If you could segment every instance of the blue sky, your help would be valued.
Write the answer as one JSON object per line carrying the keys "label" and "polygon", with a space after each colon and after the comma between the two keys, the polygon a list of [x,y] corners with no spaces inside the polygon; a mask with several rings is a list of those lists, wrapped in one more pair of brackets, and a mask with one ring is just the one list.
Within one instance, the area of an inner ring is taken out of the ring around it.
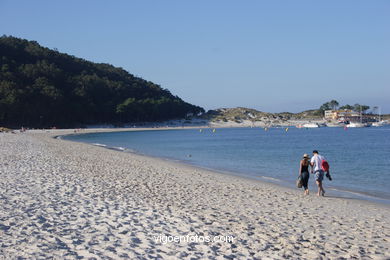
{"label": "blue sky", "polygon": [[341,103],[379,105],[384,113],[390,113],[390,1],[329,0],[325,1],[290,1],[268,0],[220,1],[216,0],[170,1],[132,0],[102,1],[96,0],[38,1],[0,0],[0,33],[37,41],[45,46],[96,62],[109,63],[125,69],[131,73],[158,84],[191,103],[199,105],[207,109],[242,106],[272,112],[290,111],[295,112],[318,107],[325,102],[335,98]]}

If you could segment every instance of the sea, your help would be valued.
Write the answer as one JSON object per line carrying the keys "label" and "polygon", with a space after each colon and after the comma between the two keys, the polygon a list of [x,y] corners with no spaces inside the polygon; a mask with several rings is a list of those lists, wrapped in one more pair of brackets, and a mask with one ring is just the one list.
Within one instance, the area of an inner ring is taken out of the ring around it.
{"label": "sea", "polygon": [[[210,128],[138,131],[81,134],[69,135],[62,138],[74,141],[87,143],[125,152],[136,153],[180,162],[233,175],[270,182],[297,189],[295,184],[299,171],[299,163],[304,153],[311,155],[313,150],[317,150],[329,161],[332,181],[325,179],[324,184],[327,196],[342,197],[353,199],[361,199],[390,204],[390,126],[383,127],[351,128],[346,129],[325,127],[317,128],[297,128],[293,127],[271,128]],[[311,193],[316,193],[314,176],[312,174],[309,180]]]}

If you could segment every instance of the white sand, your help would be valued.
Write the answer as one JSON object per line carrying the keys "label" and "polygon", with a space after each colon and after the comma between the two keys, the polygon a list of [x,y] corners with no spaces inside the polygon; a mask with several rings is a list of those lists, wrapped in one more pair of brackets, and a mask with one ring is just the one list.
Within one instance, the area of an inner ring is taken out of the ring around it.
{"label": "white sand", "polygon": [[[322,259],[364,258],[385,259],[390,257],[390,207],[362,201],[327,197],[318,199],[314,194],[304,198],[300,191],[251,180],[225,175],[153,158],[110,150],[99,147],[50,138],[50,133],[36,133],[0,134],[0,258],[13,259],[18,257],[33,258],[47,258],[52,257],[62,259],[84,258],[176,259],[207,258],[218,259]],[[189,235],[208,236],[234,236],[234,242],[199,242],[163,243],[153,238],[160,235],[183,236]]]}

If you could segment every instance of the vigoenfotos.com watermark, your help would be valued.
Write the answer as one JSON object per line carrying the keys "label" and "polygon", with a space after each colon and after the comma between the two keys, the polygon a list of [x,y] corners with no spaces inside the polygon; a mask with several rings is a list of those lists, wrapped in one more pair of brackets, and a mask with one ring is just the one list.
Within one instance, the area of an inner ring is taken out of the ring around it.
{"label": "vigoenfotos.com watermark", "polygon": [[171,243],[215,243],[219,242],[230,243],[234,243],[236,237],[232,236],[211,236],[205,235],[205,236],[195,234],[197,235],[184,235],[186,236],[180,235],[155,235],[154,238],[155,242],[164,244]]}

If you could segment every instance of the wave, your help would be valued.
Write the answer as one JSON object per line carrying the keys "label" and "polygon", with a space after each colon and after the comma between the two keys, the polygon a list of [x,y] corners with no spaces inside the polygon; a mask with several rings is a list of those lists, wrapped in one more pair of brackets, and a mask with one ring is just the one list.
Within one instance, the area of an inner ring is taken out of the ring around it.
{"label": "wave", "polygon": [[92,143],[92,145],[102,147],[107,147],[107,145],[98,143]]}
{"label": "wave", "polygon": [[282,180],[279,179],[267,176],[260,176],[260,178],[268,180],[280,182]]}

